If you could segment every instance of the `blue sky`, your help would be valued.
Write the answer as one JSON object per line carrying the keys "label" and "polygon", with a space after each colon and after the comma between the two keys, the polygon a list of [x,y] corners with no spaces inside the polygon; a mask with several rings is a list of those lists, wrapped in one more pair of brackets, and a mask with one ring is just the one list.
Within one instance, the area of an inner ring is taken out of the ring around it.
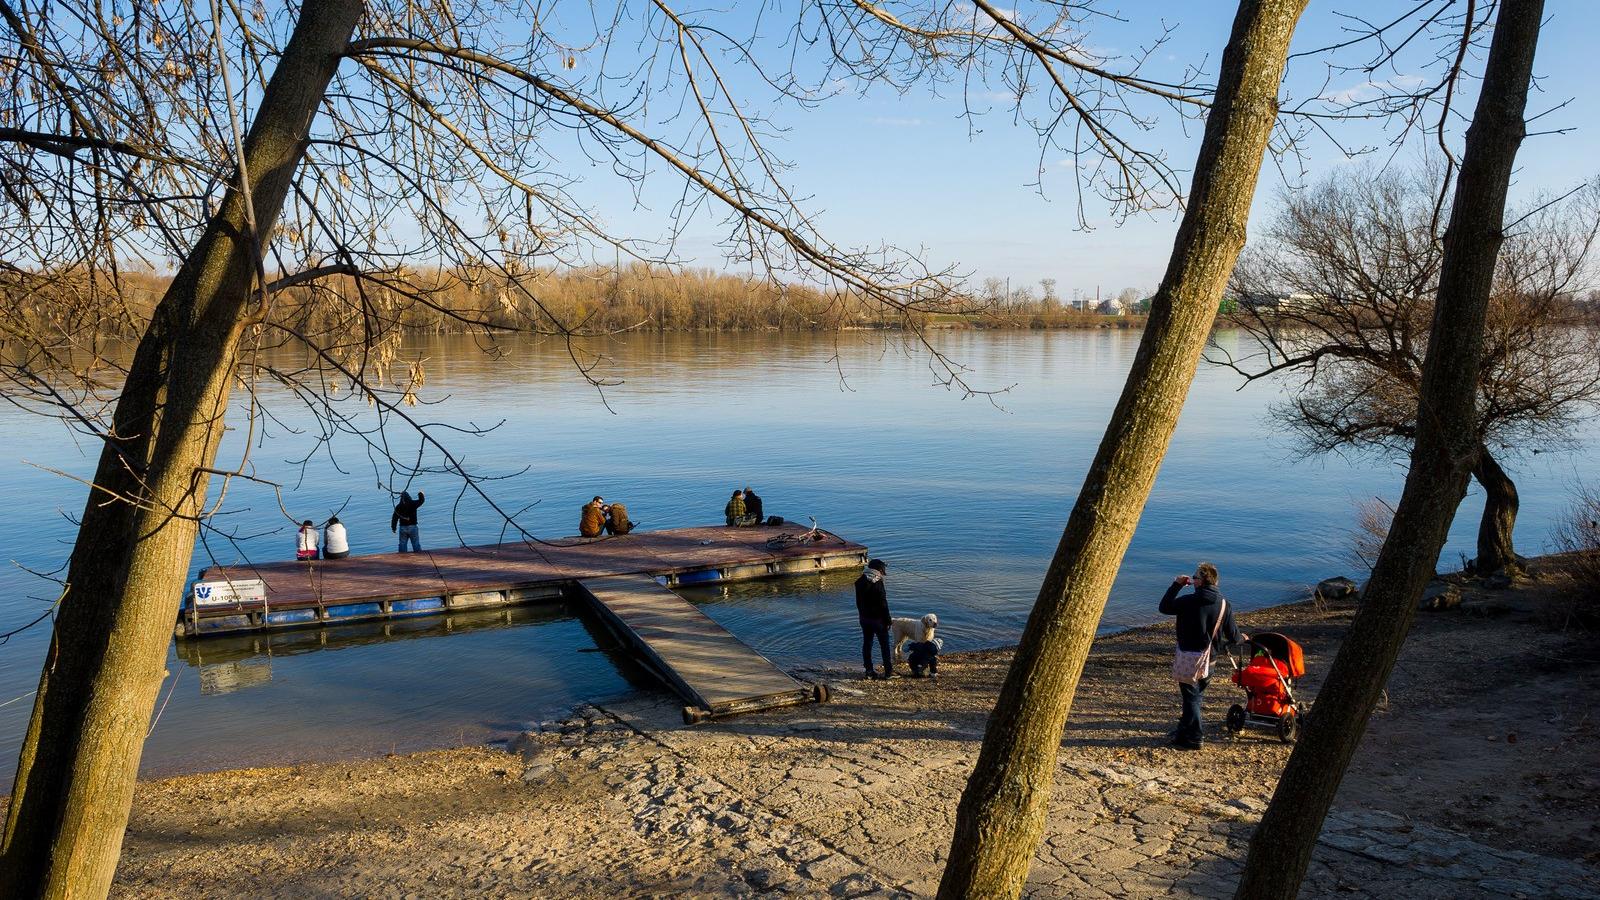
{"label": "blue sky", "polygon": [[[785,176],[834,242],[851,246],[894,244],[977,276],[1009,277],[1017,284],[1055,277],[1061,294],[1153,287],[1160,280],[1176,225],[1176,214],[1169,211],[1136,217],[1118,226],[1100,205],[1089,205],[1090,231],[1077,228],[1072,171],[1060,151],[1043,152],[1032,128],[1014,121],[1007,102],[977,101],[991,111],[968,123],[958,89],[939,97],[930,86],[917,85],[903,96],[885,88],[845,93],[807,110],[784,105],[771,108],[772,123],[787,130],[769,146],[795,167]],[[1566,134],[1530,136],[1520,155],[1512,202],[1543,192],[1561,192],[1600,173],[1592,149],[1600,108],[1590,89],[1594,35],[1600,34],[1600,4],[1567,0],[1549,3],[1536,68],[1541,87],[1529,104],[1535,113],[1569,100],[1535,127],[1573,129]],[[1223,0],[1170,3],[1123,1],[1104,4],[1125,21],[1104,21],[1090,33],[1090,44],[1109,54],[1138,48],[1171,26],[1170,38],[1150,61],[1149,75],[1171,75],[1192,64],[1213,76],[1236,6]],[[1263,172],[1252,226],[1258,227],[1283,191],[1352,161],[1331,142],[1320,138],[1308,141],[1298,162],[1286,163],[1287,177],[1269,162]],[[1319,48],[1346,37],[1338,11],[1380,18],[1410,4],[1312,1],[1296,32],[1295,51]],[[1360,73],[1328,74],[1327,56],[1293,59],[1284,92],[1290,98],[1372,90]],[[1141,143],[1162,149],[1187,181],[1201,127],[1167,113]],[[649,234],[658,224],[663,200],[653,200],[651,211],[637,210],[624,192],[605,188],[589,197],[602,217],[625,232]],[[698,264],[728,269],[715,247],[724,230],[715,217],[702,216],[691,222],[678,241],[679,254]],[[1390,158],[1393,130],[1365,121],[1333,125],[1342,144],[1382,148],[1363,158],[1377,164]],[[1433,49],[1420,47],[1371,79],[1418,79]],[[1400,165],[1419,160],[1423,141],[1415,138],[1396,155]],[[1353,64],[1366,60],[1366,51],[1346,51],[1337,59]],[[1469,83],[1458,108],[1470,112],[1476,86]],[[1469,62],[1469,72],[1481,72],[1482,57]],[[661,189],[661,199],[677,193],[670,184]]]}

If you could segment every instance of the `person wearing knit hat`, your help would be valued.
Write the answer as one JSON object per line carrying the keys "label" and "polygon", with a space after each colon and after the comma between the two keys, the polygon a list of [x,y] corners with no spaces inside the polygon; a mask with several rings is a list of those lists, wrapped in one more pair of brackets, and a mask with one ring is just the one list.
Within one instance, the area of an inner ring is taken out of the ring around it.
{"label": "person wearing knit hat", "polygon": [[855,583],[856,602],[863,639],[862,647],[865,678],[878,678],[872,660],[872,645],[875,638],[880,647],[884,665],[883,679],[892,677],[893,669],[889,638],[890,612],[888,607],[885,582],[887,565],[882,559],[872,559]]}

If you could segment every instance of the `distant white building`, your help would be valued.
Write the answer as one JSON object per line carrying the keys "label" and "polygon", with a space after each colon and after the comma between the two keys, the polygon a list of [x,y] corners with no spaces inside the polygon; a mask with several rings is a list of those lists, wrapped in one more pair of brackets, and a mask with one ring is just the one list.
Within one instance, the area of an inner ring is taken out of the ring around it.
{"label": "distant white building", "polygon": [[1095,308],[1100,315],[1121,316],[1129,314],[1129,310],[1120,300],[1114,299],[1107,299],[1100,302]]}
{"label": "distant white building", "polygon": [[1304,308],[1313,304],[1318,299],[1315,295],[1303,292],[1271,293],[1243,293],[1237,299],[1241,308],[1257,310],[1288,310]]}

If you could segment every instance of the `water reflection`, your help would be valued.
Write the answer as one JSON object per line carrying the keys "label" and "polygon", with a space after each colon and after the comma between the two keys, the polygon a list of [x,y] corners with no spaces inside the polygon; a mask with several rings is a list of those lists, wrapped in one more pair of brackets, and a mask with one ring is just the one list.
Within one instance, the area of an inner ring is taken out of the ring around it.
{"label": "water reflection", "polygon": [[[399,361],[424,360],[429,374],[422,418],[453,426],[504,424],[480,438],[437,430],[478,472],[523,474],[488,486],[506,509],[532,504],[519,521],[541,537],[574,534],[580,505],[595,494],[626,501],[632,516],[650,529],[715,523],[732,488],[754,486],[770,512],[803,523],[808,515],[890,561],[890,604],[897,616],[938,612],[948,651],[1008,643],[1018,635],[1137,347],[1138,332],[1105,330],[1045,333],[954,332],[937,336],[945,353],[972,368],[973,385],[1011,389],[994,400],[960,398],[934,386],[925,358],[906,354],[886,335],[625,335],[591,342],[606,363],[598,375],[623,381],[601,394],[576,374],[560,342],[518,338],[493,357],[462,337],[428,337],[406,347]],[[383,752],[483,739],[583,700],[654,688],[624,652],[579,652],[612,645],[611,638],[571,610],[523,607],[446,620],[418,619],[185,643],[173,650],[163,712],[144,754],[146,774]],[[1162,587],[1204,557],[1221,567],[1224,592],[1242,609],[1291,599],[1307,584],[1350,568],[1343,555],[1355,500],[1397,496],[1403,470],[1328,457],[1306,462],[1263,422],[1271,389],[1237,390],[1237,378],[1203,366],[1107,606],[1107,625],[1150,622]],[[318,425],[293,397],[264,385],[260,396],[277,417],[257,428],[252,471],[283,484],[291,515],[321,520],[339,507],[355,553],[392,550],[387,468],[347,434],[318,449]],[[780,664],[852,662],[860,657],[849,572],[822,578],[782,579],[685,593],[704,611]],[[22,464],[26,458],[87,478],[95,460],[56,424],[0,407],[0,489],[11,508],[40,512],[0,518],[0,556],[42,572],[61,565],[76,533],[69,519],[49,511],[82,509],[82,485]],[[237,542],[213,539],[196,549],[195,566],[289,559],[295,544],[269,488],[236,482],[219,526],[239,535]],[[1541,552],[1576,474],[1593,469],[1600,437],[1592,423],[1578,438],[1580,453],[1539,455],[1516,465],[1523,510],[1517,537],[1525,553]],[[420,526],[425,547],[500,541],[503,525],[495,512],[440,475],[400,486],[429,493]],[[36,628],[0,649],[0,703],[35,686],[48,635]],[[31,620],[59,589],[11,566],[0,570],[0,627]],[[9,777],[29,711],[27,699],[0,708],[0,778]],[[1470,550],[1482,498],[1474,491],[1457,515],[1445,558]],[[233,408],[218,465],[235,465],[244,454],[243,405]],[[387,436],[394,453],[416,459],[420,440],[399,428]],[[348,411],[365,427],[372,414],[354,397]],[[1234,356],[1246,349],[1235,334],[1221,334]]]}

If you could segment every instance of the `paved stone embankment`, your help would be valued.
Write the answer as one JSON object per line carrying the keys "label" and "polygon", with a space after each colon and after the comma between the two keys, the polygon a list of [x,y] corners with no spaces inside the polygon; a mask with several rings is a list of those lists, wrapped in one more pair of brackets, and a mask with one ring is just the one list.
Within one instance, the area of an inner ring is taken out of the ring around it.
{"label": "paved stone embankment", "polygon": [[[853,897],[928,896],[935,891],[951,825],[950,816],[977,746],[969,734],[907,746],[893,739],[840,748],[828,740],[829,721],[795,714],[755,729],[671,728],[672,706],[633,703],[589,708],[519,739],[514,748],[526,759],[523,780],[536,784],[598,777],[631,815],[631,827],[642,837],[700,861],[706,871],[699,888],[729,893]],[[1077,762],[1064,753],[1044,842],[1029,879],[1030,892],[1043,896],[1084,897],[1232,896],[1246,843],[1269,797],[1269,790],[1211,783],[1129,764]],[[1308,893],[1362,897],[1598,897],[1600,870],[1570,861],[1486,846],[1467,837],[1385,812],[1337,809],[1329,818],[1307,885]]]}

